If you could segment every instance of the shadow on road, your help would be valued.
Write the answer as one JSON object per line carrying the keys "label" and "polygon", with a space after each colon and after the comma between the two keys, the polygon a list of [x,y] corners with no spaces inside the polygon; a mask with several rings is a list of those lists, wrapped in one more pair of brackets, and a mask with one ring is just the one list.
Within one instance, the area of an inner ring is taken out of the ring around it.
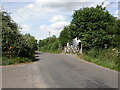
{"label": "shadow on road", "polygon": [[39,52],[35,52],[35,55],[40,55],[44,53]]}
{"label": "shadow on road", "polygon": [[37,58],[36,58],[32,61],[35,62],[41,60]]}
{"label": "shadow on road", "polygon": [[35,60],[34,58],[33,62],[39,61],[40,59],[40,55],[44,54],[36,51],[35,54]]}

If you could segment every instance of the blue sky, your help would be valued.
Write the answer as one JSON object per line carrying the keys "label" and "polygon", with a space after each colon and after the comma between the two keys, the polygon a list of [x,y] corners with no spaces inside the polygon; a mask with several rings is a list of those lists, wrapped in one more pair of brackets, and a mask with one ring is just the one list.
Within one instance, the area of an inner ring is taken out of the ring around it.
{"label": "blue sky", "polygon": [[51,33],[51,37],[53,35],[59,36],[59,34],[63,28],[64,26],[69,25],[70,21],[71,21],[73,12],[78,9],[81,8],[85,7],[89,7],[93,6],[94,7],[99,4],[99,6],[102,2],[101,1],[103,1],[104,2],[104,6],[108,8],[106,9],[114,16],[118,17],[118,0],[114,0],[114,2],[109,0],[101,0],[96,2],[96,0],[76,0],[76,2],[72,1],[58,0],[37,0],[33,2],[20,2],[13,0],[14,1],[7,0],[10,2],[2,2],[2,5],[6,11],[11,12],[11,16],[15,22],[19,24],[22,28],[21,30],[20,30],[22,34],[29,33],[34,36],[38,40],[43,39],[48,37],[49,32]]}

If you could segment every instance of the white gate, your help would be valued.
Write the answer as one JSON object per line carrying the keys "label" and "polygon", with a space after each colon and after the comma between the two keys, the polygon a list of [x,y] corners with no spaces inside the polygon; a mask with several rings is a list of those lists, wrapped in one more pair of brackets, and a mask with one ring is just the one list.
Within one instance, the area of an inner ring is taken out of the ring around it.
{"label": "white gate", "polygon": [[64,52],[69,53],[73,53],[82,54],[82,47],[81,40],[79,40],[76,38],[72,40],[71,43],[69,41],[67,44],[64,48]]}

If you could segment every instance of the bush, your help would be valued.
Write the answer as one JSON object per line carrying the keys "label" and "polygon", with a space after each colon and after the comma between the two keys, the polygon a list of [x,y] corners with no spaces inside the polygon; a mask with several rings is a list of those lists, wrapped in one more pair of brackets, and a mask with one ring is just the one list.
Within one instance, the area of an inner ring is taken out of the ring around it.
{"label": "bush", "polygon": [[96,58],[99,53],[99,49],[93,48],[91,50],[87,51],[87,55],[91,57]]}
{"label": "bush", "polygon": [[0,27],[2,27],[2,54],[5,56],[10,56],[10,55],[14,56],[18,57],[16,56],[24,57],[28,57],[32,55],[33,55],[34,51],[35,52],[37,45],[37,40],[35,40],[35,38],[29,34],[24,35],[20,34],[19,30],[20,28],[17,23],[12,20],[9,14],[10,13],[8,13],[4,11],[2,11],[3,12],[0,12],[1,17],[2,15],[2,25]]}

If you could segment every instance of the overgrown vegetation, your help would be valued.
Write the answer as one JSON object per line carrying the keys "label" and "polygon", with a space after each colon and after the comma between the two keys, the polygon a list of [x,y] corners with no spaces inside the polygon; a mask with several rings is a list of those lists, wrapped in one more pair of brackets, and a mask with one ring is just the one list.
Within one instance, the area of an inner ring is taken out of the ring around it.
{"label": "overgrown vegetation", "polygon": [[93,7],[89,8],[83,8],[79,10],[76,10],[73,14],[72,20],[70,24],[71,25],[66,26],[60,34],[60,41],[63,43],[71,40],[72,39],[76,38],[76,37],[80,39],[82,42],[83,48],[87,49],[96,48],[94,47],[99,48],[104,48],[106,44],[108,48],[109,47],[117,47],[118,45],[118,36],[120,32],[118,25],[118,24],[120,21],[120,20],[118,20],[109,13],[106,9],[107,8],[102,8],[102,5],[98,6],[94,7],[96,8]]}
{"label": "overgrown vegetation", "polygon": [[84,52],[81,56],[80,54],[80,58],[81,58],[90,62],[92,62],[102,66],[105,67],[118,71],[120,71],[119,63],[118,59],[119,61],[118,56],[118,49],[117,48],[113,48],[111,47],[107,49],[104,49],[100,48],[102,49],[98,48],[100,49],[93,48],[90,50],[86,52]]}
{"label": "overgrown vegetation", "polygon": [[32,62],[32,59],[24,57],[14,57],[10,58],[6,57],[3,57],[2,60],[2,65],[6,65],[17,64],[21,63]]}
{"label": "overgrown vegetation", "polygon": [[0,26],[2,29],[2,54],[4,58],[3,59],[3,65],[18,63],[28,62],[32,61],[31,59],[31,55],[32,57],[34,53],[37,48],[37,40],[35,40],[35,38],[29,34],[24,35],[20,34],[19,29],[21,29],[16,22],[13,21],[9,13],[5,12],[6,11],[1,11],[0,14],[2,17],[2,25]]}
{"label": "overgrown vegetation", "polygon": [[61,45],[58,39],[58,37],[57,39],[55,35],[52,36],[52,37],[44,39],[39,41],[38,46],[39,46],[39,50],[43,52],[56,53],[60,53],[62,49],[61,50]]}

